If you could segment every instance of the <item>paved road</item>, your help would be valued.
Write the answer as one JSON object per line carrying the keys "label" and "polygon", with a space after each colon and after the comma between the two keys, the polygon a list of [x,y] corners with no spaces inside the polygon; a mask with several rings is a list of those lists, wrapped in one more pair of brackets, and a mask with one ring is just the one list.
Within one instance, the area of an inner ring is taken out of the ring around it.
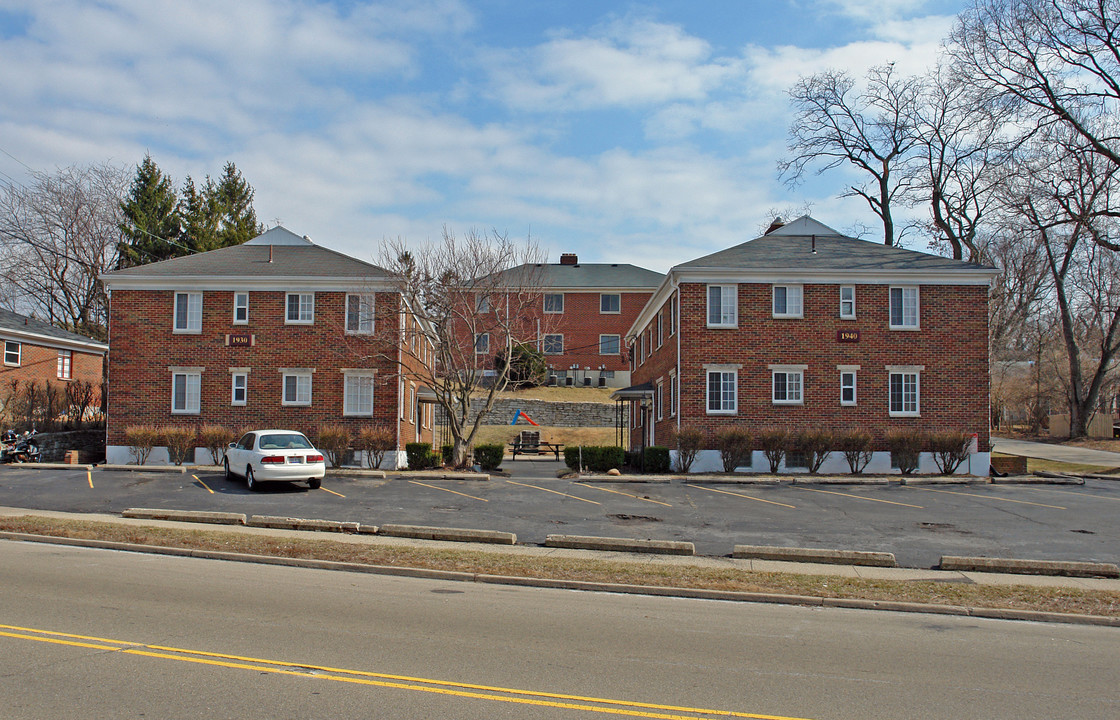
{"label": "paved road", "polygon": [[993,437],[991,441],[994,451],[1004,454],[1079,464],[1099,465],[1108,468],[1120,468],[1120,453],[1063,445],[1044,443],[997,437]]}
{"label": "paved road", "polygon": [[328,476],[321,491],[281,483],[251,494],[240,481],[228,482],[217,473],[177,474],[113,471],[31,470],[13,466],[0,467],[0,505],[72,512],[119,512],[130,507],[206,510],[351,521],[375,525],[396,523],[474,528],[516,533],[520,542],[541,544],[549,533],[692,541],[702,555],[729,556],[735,544],[893,551],[903,567],[935,567],[942,555],[979,555],[995,557],[1112,562],[1120,561],[1120,526],[1114,521],[1120,504],[1120,481],[1091,481],[1083,486],[967,485],[963,486],[705,485],[677,481],[665,484],[578,483],[555,478],[556,462],[510,463],[514,476],[488,481],[449,481],[405,476],[383,480]]}
{"label": "paved road", "polygon": [[727,710],[762,717],[830,719],[927,718],[1114,718],[1120,716],[1120,687],[1115,680],[1120,648],[1120,629],[830,609],[817,609],[464,584],[20,543],[2,542],[0,554],[0,716],[14,720],[49,717],[164,718],[482,718],[712,718]]}

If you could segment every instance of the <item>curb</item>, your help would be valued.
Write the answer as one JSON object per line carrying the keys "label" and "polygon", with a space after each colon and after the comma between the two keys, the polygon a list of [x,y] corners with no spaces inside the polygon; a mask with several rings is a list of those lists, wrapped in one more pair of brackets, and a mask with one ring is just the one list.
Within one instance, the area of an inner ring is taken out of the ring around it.
{"label": "curb", "polygon": [[968,616],[979,618],[1120,627],[1120,617],[1080,615],[1034,611],[820,597],[618,584],[581,581],[566,581],[460,572],[274,557],[216,551],[210,551],[26,534],[0,531],[0,539],[154,554],[338,571],[440,580],[643,595],[793,605]]}
{"label": "curb", "polygon": [[326,472],[330,476],[365,477],[379,479],[385,479],[387,476],[386,472],[382,470],[347,468],[331,468]]}
{"label": "curb", "polygon": [[[356,534],[364,528],[356,522],[346,522],[273,516],[253,515],[245,524],[251,527],[345,533]],[[375,526],[364,526],[367,533],[377,532]]]}
{"label": "curb", "polygon": [[101,470],[131,471],[136,472],[156,472],[186,474],[187,467],[170,465],[131,465],[103,464],[95,467]]}
{"label": "curb", "polygon": [[516,534],[496,531],[450,528],[443,528],[422,526],[400,525],[383,525],[377,530],[377,534],[385,536],[432,540],[476,542],[483,543],[511,545],[516,545]]}
{"label": "curb", "polygon": [[805,562],[882,567],[897,567],[895,554],[887,552],[838,550],[742,545],[734,545],[732,557],[738,559],[759,559],[798,562]]}
{"label": "curb", "polygon": [[185,511],[137,508],[127,508],[121,514],[123,518],[146,519],[216,524],[233,525],[246,525],[246,515],[242,513],[236,513],[205,511]]}
{"label": "curb", "polygon": [[416,480],[426,479],[427,480],[455,480],[478,481],[491,481],[491,475],[483,473],[442,473],[424,474],[420,473],[412,474],[402,474],[396,473],[391,476],[395,479]]}
{"label": "curb", "polygon": [[976,557],[942,556],[939,567],[943,570],[997,572],[1019,574],[1048,575],[1075,577],[1095,577],[1120,578],[1120,568],[1116,564],[1087,562],[1014,559]]}
{"label": "curb", "polygon": [[46,462],[44,463],[12,463],[12,467],[28,469],[56,469],[79,470],[89,471],[96,467],[92,464],[76,464],[56,462]]}
{"label": "curb", "polygon": [[593,550],[694,556],[695,552],[694,544],[690,542],[645,539],[644,540],[551,534],[546,536],[545,547]]}

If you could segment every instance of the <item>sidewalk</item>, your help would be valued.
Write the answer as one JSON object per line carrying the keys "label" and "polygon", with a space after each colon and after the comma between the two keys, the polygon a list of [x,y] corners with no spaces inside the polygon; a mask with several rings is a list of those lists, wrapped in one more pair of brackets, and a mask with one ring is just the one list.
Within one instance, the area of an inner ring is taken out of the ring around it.
{"label": "sidewalk", "polygon": [[1109,468],[1120,468],[1120,453],[1092,449],[998,437],[992,437],[991,442],[994,452],[1011,455],[1077,464],[1096,465]]}

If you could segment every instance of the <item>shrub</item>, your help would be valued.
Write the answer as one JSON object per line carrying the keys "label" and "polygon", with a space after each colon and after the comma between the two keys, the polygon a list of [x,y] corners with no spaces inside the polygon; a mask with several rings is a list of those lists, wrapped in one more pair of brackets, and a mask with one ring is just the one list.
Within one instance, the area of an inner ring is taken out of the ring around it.
{"label": "shrub", "polygon": [[565,463],[570,469],[579,471],[581,452],[583,466],[593,472],[604,472],[611,469],[622,467],[625,459],[625,454],[623,448],[616,446],[567,446],[565,450]]}
{"label": "shrub", "polygon": [[433,452],[430,443],[418,442],[406,443],[405,448],[408,470],[422,470],[436,466],[437,457]]}
{"label": "shrub", "polygon": [[351,438],[350,430],[346,426],[335,424],[320,425],[317,430],[315,444],[316,448],[323,451],[332,467],[341,467],[350,444]]}
{"label": "shrub", "polygon": [[670,461],[670,451],[668,447],[658,446],[650,446],[645,449],[645,453],[643,465],[645,473],[652,473],[657,474],[669,472],[671,464]]}
{"label": "shrub", "polygon": [[679,472],[688,474],[702,446],[704,438],[702,431],[693,427],[683,427],[675,432],[675,437],[678,454],[677,463]]}
{"label": "shrub", "polygon": [[440,447],[440,455],[443,466],[451,466],[454,462],[454,444],[445,444]]}
{"label": "shrub", "polygon": [[809,429],[798,432],[793,442],[793,446],[804,455],[806,466],[811,474],[815,474],[834,447],[836,441],[835,434],[829,430],[819,429]]}
{"label": "shrub", "polygon": [[740,466],[750,465],[752,437],[749,432],[741,428],[731,427],[716,432],[715,441],[722,463],[724,472],[730,473]]}
{"label": "shrub", "polygon": [[886,442],[891,454],[893,465],[899,468],[900,472],[904,475],[912,474],[918,468],[921,450],[927,445],[926,436],[915,430],[893,430],[886,435]]}
{"label": "shrub", "polygon": [[146,463],[154,447],[160,443],[161,439],[160,429],[152,425],[126,426],[124,433],[126,443],[129,447],[130,453],[138,465],[142,465]]}
{"label": "shrub", "polygon": [[159,429],[160,440],[167,448],[171,462],[178,466],[183,464],[193,453],[195,446],[195,433],[193,428],[181,426],[166,426]]}
{"label": "shrub", "polygon": [[[493,470],[499,468],[504,458],[504,445],[499,443],[492,444],[482,444],[474,446],[473,451],[476,463],[484,470]],[[445,446],[446,449],[452,446]]]}
{"label": "shrub", "polygon": [[838,434],[836,440],[836,449],[844,455],[852,474],[860,474],[870,461],[872,457],[871,446],[874,438],[870,433],[860,430],[848,430]]}
{"label": "shrub", "polygon": [[755,438],[755,443],[764,454],[767,459],[771,473],[777,473],[784,457],[789,448],[789,434],[786,430],[773,429],[759,432]]}
{"label": "shrub", "polygon": [[971,452],[971,435],[963,432],[944,431],[931,434],[929,438],[929,449],[940,472],[946,475],[954,474],[957,469],[969,456]]}
{"label": "shrub", "polygon": [[220,465],[223,461],[228,444],[238,439],[233,430],[220,425],[209,424],[201,426],[197,432],[197,442],[208,450],[214,465]]}
{"label": "shrub", "polygon": [[396,436],[394,430],[387,426],[360,427],[355,440],[356,448],[364,454],[367,465],[372,468],[378,468],[382,465],[385,455],[396,446]]}

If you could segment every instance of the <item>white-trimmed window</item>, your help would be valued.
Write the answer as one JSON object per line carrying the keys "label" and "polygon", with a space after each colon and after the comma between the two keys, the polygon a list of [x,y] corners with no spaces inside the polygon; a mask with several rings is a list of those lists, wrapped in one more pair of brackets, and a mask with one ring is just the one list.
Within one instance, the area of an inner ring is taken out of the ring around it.
{"label": "white-trimmed window", "polygon": [[402,378],[399,382],[398,403],[398,415],[400,420],[405,420],[405,382]]}
{"label": "white-trimmed window", "polygon": [[708,366],[706,373],[706,395],[707,414],[735,414],[737,410],[737,368],[713,366]]}
{"label": "white-trimmed window", "polygon": [[774,318],[801,318],[803,314],[803,287],[799,285],[773,285],[772,313]]}
{"label": "white-trimmed window", "polygon": [[564,353],[564,336],[561,334],[547,334],[543,336],[542,349],[543,354],[548,355],[560,355]]}
{"label": "white-trimmed window", "polygon": [[855,300],[855,286],[847,285],[845,286],[840,286],[839,293],[839,315],[841,319],[856,319]]}
{"label": "white-trimmed window", "polygon": [[491,312],[492,308],[490,297],[484,294],[476,294],[476,312],[479,314],[486,314]]}
{"label": "white-trimmed window", "polygon": [[771,365],[772,377],[772,404],[803,404],[804,372],[808,367],[805,365]]}
{"label": "white-trimmed window", "polygon": [[374,392],[375,374],[371,371],[367,372],[349,371],[344,371],[344,401],[343,414],[347,416],[362,416],[367,417],[372,416],[374,407]]}
{"label": "white-trimmed window", "polygon": [[655,407],[656,419],[659,421],[663,419],[664,397],[664,389],[663,382],[660,378],[656,384],[654,403]]}
{"label": "white-trimmed window", "polygon": [[669,417],[675,417],[677,413],[677,380],[676,371],[672,370],[669,374]]}
{"label": "white-trimmed window", "polygon": [[550,314],[560,314],[564,312],[564,293],[546,293],[543,297],[543,308],[545,313]]}
{"label": "white-trimmed window", "polygon": [[924,366],[888,366],[889,378],[889,416],[894,417],[916,417],[920,415],[920,374]]}
{"label": "white-trimmed window", "polygon": [[233,320],[233,324],[248,324],[249,314],[249,292],[234,292]]}
{"label": "white-trimmed window", "polygon": [[840,406],[853,406],[857,405],[857,376],[858,366],[837,366],[840,373]]}
{"label": "white-trimmed window", "polygon": [[286,298],[286,311],[285,320],[286,324],[313,324],[314,320],[314,293],[287,293]]}
{"label": "white-trimmed window", "polygon": [[248,371],[240,371],[231,372],[231,406],[243,406],[247,405],[247,385]]}
{"label": "white-trimmed window", "polygon": [[192,370],[173,371],[172,370],[172,405],[171,410],[172,414],[200,414],[200,400],[201,372]]}
{"label": "white-trimmed window", "polygon": [[707,327],[737,327],[737,285],[707,285]]}
{"label": "white-trimmed window", "polygon": [[657,348],[662,347],[664,339],[663,320],[663,311],[658,313],[656,321],[657,343]]}
{"label": "white-trimmed window", "polygon": [[489,354],[490,338],[489,333],[480,333],[475,336],[474,347],[475,354]]}
{"label": "white-trimmed window", "polygon": [[671,297],[669,304],[669,333],[670,337],[676,333],[677,321],[676,296],[675,295]]}
{"label": "white-trimmed window", "polygon": [[414,386],[410,385],[409,392],[409,422],[415,425],[416,395],[416,390]]}
{"label": "white-trimmed window", "polygon": [[202,293],[175,293],[174,310],[174,321],[173,332],[180,333],[192,333],[196,334],[201,332],[202,302]]}
{"label": "white-trimmed window", "polygon": [[72,352],[69,350],[58,350],[57,355],[57,378],[67,380],[72,379]]}
{"label": "white-trimmed window", "polygon": [[604,293],[600,295],[600,314],[620,314],[620,294],[616,293]]}
{"label": "white-trimmed window", "polygon": [[346,294],[346,334],[372,334],[374,330],[375,295],[371,294]]}
{"label": "white-trimmed window", "polygon": [[599,335],[599,355],[610,355],[617,356],[620,352],[620,335],[616,334]]}
{"label": "white-trimmed window", "polygon": [[914,286],[890,287],[890,316],[889,325],[890,329],[919,329],[919,296],[918,287]]}
{"label": "white-trimmed window", "polygon": [[282,370],[282,406],[310,406],[312,401],[312,372],[308,370]]}
{"label": "white-trimmed window", "polygon": [[21,343],[14,341],[5,341],[4,352],[4,364],[11,366],[19,366],[21,363]]}

